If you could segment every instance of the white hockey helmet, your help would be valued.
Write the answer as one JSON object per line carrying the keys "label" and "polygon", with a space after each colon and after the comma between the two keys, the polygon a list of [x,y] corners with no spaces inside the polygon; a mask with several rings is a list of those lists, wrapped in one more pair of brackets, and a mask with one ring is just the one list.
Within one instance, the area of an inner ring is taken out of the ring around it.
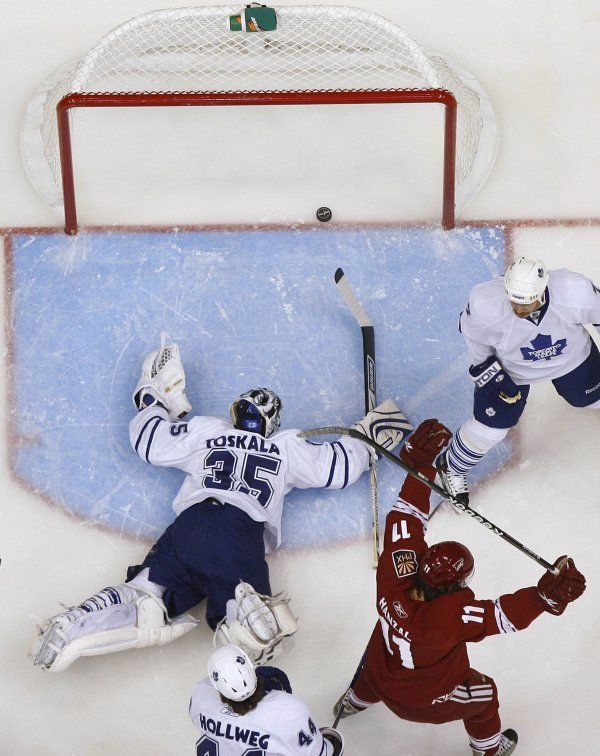
{"label": "white hockey helmet", "polygon": [[240,648],[234,645],[226,645],[221,647],[212,654],[208,661],[208,674],[213,685],[220,694],[231,701],[243,701],[250,697],[255,691],[257,687],[257,678],[253,664],[247,654]]}
{"label": "white hockey helmet", "polygon": [[543,302],[543,297],[549,278],[544,262],[540,260],[534,260],[519,256],[506,271],[504,279],[505,290],[509,300],[519,304],[530,304],[538,300]]}
{"label": "white hockey helmet", "polygon": [[259,433],[265,437],[269,437],[280,425],[280,415],[282,407],[282,402],[278,395],[270,389],[262,387],[251,390],[240,395],[230,406],[230,414],[233,426],[238,429]]}

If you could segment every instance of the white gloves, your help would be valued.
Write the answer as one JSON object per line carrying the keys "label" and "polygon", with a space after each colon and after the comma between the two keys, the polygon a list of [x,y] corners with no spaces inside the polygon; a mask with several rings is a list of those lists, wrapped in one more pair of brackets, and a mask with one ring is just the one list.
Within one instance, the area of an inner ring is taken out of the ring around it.
{"label": "white gloves", "polygon": [[133,394],[133,402],[138,410],[159,403],[167,409],[170,419],[175,422],[185,416],[192,408],[186,396],[185,375],[179,352],[178,346],[173,343],[151,352],[145,359],[142,366],[141,376]]}

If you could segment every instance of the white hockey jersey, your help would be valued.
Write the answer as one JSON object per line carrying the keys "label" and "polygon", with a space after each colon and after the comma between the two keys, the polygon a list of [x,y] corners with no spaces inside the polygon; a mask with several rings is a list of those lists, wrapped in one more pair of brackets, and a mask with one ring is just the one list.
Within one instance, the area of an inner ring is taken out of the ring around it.
{"label": "white hockey jersey", "polygon": [[325,740],[316,726],[304,701],[295,695],[280,691],[271,691],[259,702],[255,709],[242,716],[238,716],[223,702],[208,678],[204,678],[195,686],[190,703],[190,717],[201,734],[197,747],[197,756],[242,756],[246,754],[253,756],[333,756],[333,746]]}
{"label": "white hockey jersey", "polygon": [[583,324],[600,325],[600,291],[589,278],[566,269],[550,270],[545,303],[537,317],[520,318],[515,315],[505,292],[503,278],[499,277],[475,286],[470,293],[467,307],[460,315],[459,328],[465,339],[472,364],[479,364],[492,354],[496,356],[516,384],[528,384],[543,380],[552,380],[572,371],[589,356],[592,340]]}
{"label": "white hockey jersey", "polygon": [[363,442],[347,437],[331,443],[316,444],[298,437],[299,430],[280,431],[267,438],[255,433],[234,429],[229,421],[214,417],[196,416],[187,421],[172,423],[162,407],[149,407],[137,413],[129,427],[131,444],[140,457],[153,465],[177,467],[188,474],[173,502],[174,511],[178,515],[192,505],[210,497],[235,506],[247,513],[253,520],[265,522],[265,544],[268,551],[274,550],[281,543],[281,520],[284,497],[293,488],[344,488],[355,481],[369,467],[369,454]]}

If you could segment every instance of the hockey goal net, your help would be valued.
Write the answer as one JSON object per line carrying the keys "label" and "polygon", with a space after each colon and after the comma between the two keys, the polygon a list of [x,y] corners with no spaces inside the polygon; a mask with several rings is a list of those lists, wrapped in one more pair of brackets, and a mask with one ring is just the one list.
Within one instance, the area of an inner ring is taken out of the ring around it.
{"label": "hockey goal net", "polygon": [[181,106],[358,104],[365,103],[434,103],[445,107],[443,190],[443,226],[453,227],[455,216],[484,183],[492,167],[497,149],[497,132],[492,105],[479,83],[455,62],[436,54],[426,52],[398,26],[375,14],[348,7],[326,6],[276,7],[277,30],[252,33],[230,31],[226,19],[240,11],[240,5],[160,10],[136,17],[111,31],[81,58],[63,67],[29,103],[22,133],[22,151],[27,172],[37,190],[52,206],[64,206],[66,233],[77,233],[77,223],[71,134],[76,124],[76,109]]}

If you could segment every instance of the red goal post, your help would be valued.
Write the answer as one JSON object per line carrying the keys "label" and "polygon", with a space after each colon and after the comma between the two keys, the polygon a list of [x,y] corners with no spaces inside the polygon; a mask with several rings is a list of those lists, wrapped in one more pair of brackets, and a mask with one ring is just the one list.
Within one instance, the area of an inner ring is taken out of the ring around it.
{"label": "red goal post", "polygon": [[276,7],[278,25],[276,31],[251,33],[229,31],[225,22],[240,6],[160,10],[133,19],[109,33],[83,57],[63,69],[30,103],[23,130],[22,149],[26,169],[36,189],[55,207],[64,207],[66,233],[75,234],[78,228],[71,138],[76,108],[102,108],[260,105],[349,105],[383,103],[433,103],[445,107],[442,227],[453,228],[456,214],[485,182],[494,162],[497,146],[497,132],[492,105],[478,82],[456,62],[422,50],[403,30],[377,15],[353,8],[330,6]]}

